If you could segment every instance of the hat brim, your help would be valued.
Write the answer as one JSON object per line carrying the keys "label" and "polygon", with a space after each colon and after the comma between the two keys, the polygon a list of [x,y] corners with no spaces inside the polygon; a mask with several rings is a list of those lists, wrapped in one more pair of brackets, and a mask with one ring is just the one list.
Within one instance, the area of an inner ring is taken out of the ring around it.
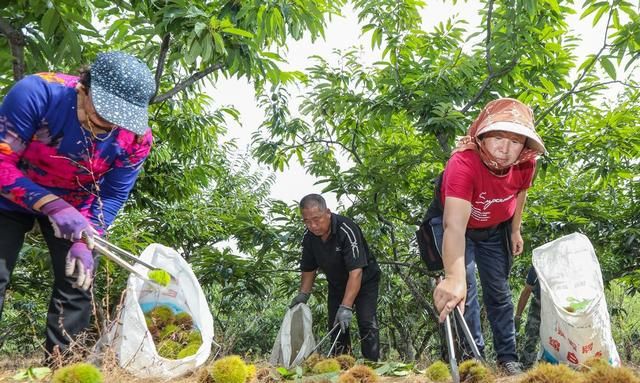
{"label": "hat brim", "polygon": [[514,122],[504,121],[498,121],[483,128],[477,135],[480,136],[493,131],[503,131],[518,134],[528,138],[526,145],[531,149],[535,150],[541,154],[545,154],[546,150],[543,142],[540,136],[532,129]]}
{"label": "hat brim", "polygon": [[98,83],[92,83],[90,89],[92,100],[97,113],[104,119],[122,128],[130,131],[138,135],[143,135],[149,127],[148,124],[148,111],[146,106],[142,107],[128,102],[121,98],[106,91]]}

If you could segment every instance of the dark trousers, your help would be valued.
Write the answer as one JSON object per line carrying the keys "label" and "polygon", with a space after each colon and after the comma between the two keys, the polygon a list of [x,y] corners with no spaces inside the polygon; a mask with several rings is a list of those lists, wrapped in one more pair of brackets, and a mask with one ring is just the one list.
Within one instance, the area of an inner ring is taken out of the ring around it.
{"label": "dark trousers", "polygon": [[53,290],[49,305],[47,317],[45,350],[51,354],[55,346],[59,346],[61,351],[65,349],[78,333],[86,329],[89,325],[91,310],[91,294],[87,291],[72,287],[73,279],[65,276],[65,260],[72,243],[68,240],[56,238],[51,225],[47,217],[0,210],[0,320],[1,318],[7,287],[25,238],[25,234],[32,229],[35,220],[37,220],[49,250],[53,267],[54,281]]}
{"label": "dark trousers", "polygon": [[[483,353],[485,345],[482,334],[478,293],[478,288],[476,282],[476,265],[482,288],[482,297],[486,310],[493,336],[493,342],[498,362],[517,361],[514,315],[511,291],[508,280],[512,262],[512,255],[508,253],[505,244],[505,233],[503,229],[498,228],[488,231],[486,238],[479,240],[466,239],[465,257],[467,290],[464,318],[481,353]],[[442,248],[443,233],[442,218],[437,216],[430,221],[438,247]]]}
{"label": "dark trousers", "polygon": [[533,295],[530,301],[526,325],[525,326],[525,335],[520,360],[525,368],[531,367],[537,360],[538,350],[538,346],[540,342],[540,337],[541,309],[540,298]]}
{"label": "dark trousers", "polygon": [[[369,360],[376,361],[379,359],[379,331],[377,319],[377,305],[379,282],[379,278],[363,283],[354,303],[354,310],[356,315],[361,343],[361,350],[363,357]],[[329,330],[333,329],[336,314],[345,292],[345,290],[335,289],[329,287],[328,306],[328,318]],[[345,333],[341,333],[338,339],[334,353],[337,355],[351,353],[351,342],[349,330]],[[332,336],[332,345],[338,331],[337,329]]]}

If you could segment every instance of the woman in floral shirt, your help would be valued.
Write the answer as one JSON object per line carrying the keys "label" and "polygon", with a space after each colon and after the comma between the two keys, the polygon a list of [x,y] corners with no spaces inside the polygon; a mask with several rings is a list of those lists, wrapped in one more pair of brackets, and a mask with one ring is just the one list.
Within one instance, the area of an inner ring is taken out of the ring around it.
{"label": "woman in floral shirt", "polygon": [[155,81],[147,66],[142,61],[121,52],[100,53],[91,68],[78,77],[55,73],[41,73],[25,77],[13,86],[0,105],[0,316],[7,286],[26,234],[37,220],[49,249],[54,271],[54,286],[47,318],[46,349],[50,354],[58,347],[64,350],[78,333],[88,327],[91,310],[91,294],[89,290],[93,279],[94,263],[92,251],[82,238],[104,233],[124,203],[151,148],[152,136],[148,123],[147,107],[155,92]]}

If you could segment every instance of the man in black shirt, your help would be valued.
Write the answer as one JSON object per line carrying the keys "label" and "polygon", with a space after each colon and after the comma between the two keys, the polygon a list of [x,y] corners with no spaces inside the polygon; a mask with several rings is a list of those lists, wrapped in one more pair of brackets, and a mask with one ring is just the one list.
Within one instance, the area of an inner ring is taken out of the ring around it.
{"label": "man in black shirt", "polygon": [[302,243],[302,257],[300,262],[302,274],[300,292],[291,303],[291,307],[308,300],[318,269],[324,272],[329,285],[328,298],[328,308],[329,330],[339,323],[341,331],[336,347],[336,354],[350,353],[351,347],[349,328],[354,308],[356,313],[360,336],[362,353],[365,358],[375,361],[379,360],[379,332],[376,314],[380,271],[378,264],[371,253],[359,227],[349,218],[331,213],[323,197],[317,194],[309,194],[300,201],[300,211],[306,228]]}

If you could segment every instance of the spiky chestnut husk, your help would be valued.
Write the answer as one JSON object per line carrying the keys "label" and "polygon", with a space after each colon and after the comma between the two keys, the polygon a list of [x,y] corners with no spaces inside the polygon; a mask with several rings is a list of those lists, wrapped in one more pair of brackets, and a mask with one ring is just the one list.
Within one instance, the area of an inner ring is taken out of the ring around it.
{"label": "spiky chestnut husk", "polygon": [[588,359],[582,364],[580,366],[579,370],[583,372],[588,372],[592,370],[597,368],[609,366],[608,362],[605,360],[601,358],[597,358],[593,357]]}
{"label": "spiky chestnut husk", "polygon": [[196,354],[199,349],[200,346],[193,344],[192,346],[191,344],[186,346],[178,352],[177,357],[177,359],[182,359]]}
{"label": "spiky chestnut husk", "polygon": [[191,330],[188,334],[187,338],[187,342],[190,343],[197,343],[201,344],[202,342],[202,337],[199,331],[197,330]]}
{"label": "spiky chestnut husk", "polygon": [[160,342],[157,346],[157,351],[159,356],[169,359],[177,359],[178,353],[181,351],[182,347],[179,343],[169,339]]}
{"label": "spiky chestnut husk", "polygon": [[148,330],[152,337],[155,344],[156,343],[157,344],[160,340],[160,330],[154,325],[152,325],[148,327]]}
{"label": "spiky chestnut husk", "polygon": [[369,367],[364,365],[358,365],[351,368],[340,376],[337,383],[374,383],[379,382],[379,378],[375,371]]}
{"label": "spiky chestnut husk", "polygon": [[166,270],[160,269],[157,269],[149,271],[147,275],[149,279],[155,282],[164,287],[168,286],[171,280],[171,276]]}
{"label": "spiky chestnut husk", "polygon": [[332,372],[336,372],[340,371],[340,363],[335,359],[332,358],[330,359],[321,360],[313,366],[312,371],[315,374],[322,374]]}
{"label": "spiky chestnut husk", "polygon": [[103,378],[99,369],[93,365],[88,363],[75,363],[58,369],[54,374],[51,381],[53,383],[103,383]]}
{"label": "spiky chestnut husk", "polygon": [[256,373],[256,379],[258,383],[277,383],[281,380],[277,378],[276,378],[272,372],[271,369],[267,368],[260,368]]}
{"label": "spiky chestnut husk", "polygon": [[164,340],[166,339],[170,339],[179,342],[178,337],[179,328],[174,324],[169,324],[160,330],[160,339]]}
{"label": "spiky chestnut husk", "polygon": [[436,361],[428,367],[424,373],[426,377],[435,382],[443,382],[447,381],[451,379],[451,375],[448,367],[444,362],[440,361]]}
{"label": "spiky chestnut husk", "polygon": [[247,373],[246,382],[248,383],[252,381],[253,381],[256,376],[257,371],[256,370],[256,366],[253,364],[248,364],[247,367]]}
{"label": "spiky chestnut husk", "polygon": [[640,383],[640,378],[629,369],[625,367],[614,367],[606,364],[600,364],[587,373],[585,375],[584,383]]}
{"label": "spiky chestnut husk", "polygon": [[496,381],[495,377],[489,369],[479,361],[474,359],[463,361],[459,366],[459,373],[461,381],[467,383],[492,383]]}
{"label": "spiky chestnut husk", "polygon": [[313,366],[319,362],[319,361],[324,360],[324,357],[319,354],[315,353],[314,353],[310,355],[303,361],[302,366],[305,372],[311,372],[313,368]]}
{"label": "spiky chestnut husk", "polygon": [[247,376],[247,367],[244,361],[238,355],[231,355],[215,361],[211,366],[209,371],[215,383],[245,383]]}
{"label": "spiky chestnut husk", "polygon": [[555,365],[543,362],[537,365],[526,373],[523,379],[520,380],[519,383],[538,383],[542,382],[549,383],[574,383],[581,382],[582,375],[580,374],[564,364],[559,364]]}
{"label": "spiky chestnut husk", "polygon": [[159,328],[163,328],[170,324],[173,324],[175,317],[172,309],[167,306],[161,305],[157,306],[147,313],[151,319],[153,323]]}
{"label": "spiky chestnut husk", "polygon": [[347,370],[354,366],[356,361],[354,357],[350,355],[346,354],[341,355],[335,357],[335,358],[340,364],[342,370]]}
{"label": "spiky chestnut husk", "polygon": [[193,327],[193,318],[188,313],[184,312],[179,312],[181,313],[176,314],[174,323],[183,330],[191,330]]}

